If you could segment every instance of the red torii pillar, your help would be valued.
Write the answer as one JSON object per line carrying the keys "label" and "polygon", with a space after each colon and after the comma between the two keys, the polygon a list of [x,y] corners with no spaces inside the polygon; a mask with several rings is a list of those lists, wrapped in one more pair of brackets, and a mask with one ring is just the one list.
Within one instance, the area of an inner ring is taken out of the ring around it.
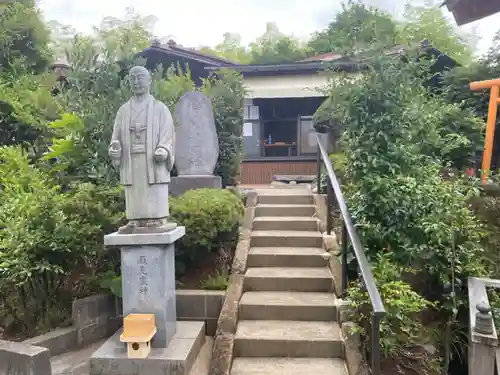
{"label": "red torii pillar", "polygon": [[489,172],[491,167],[491,161],[494,141],[495,127],[498,109],[498,105],[500,104],[500,78],[496,79],[482,81],[478,81],[470,83],[470,88],[472,91],[476,91],[484,89],[490,89],[490,96],[488,112],[486,132],[482,163],[482,173],[481,180],[484,184],[487,181]]}

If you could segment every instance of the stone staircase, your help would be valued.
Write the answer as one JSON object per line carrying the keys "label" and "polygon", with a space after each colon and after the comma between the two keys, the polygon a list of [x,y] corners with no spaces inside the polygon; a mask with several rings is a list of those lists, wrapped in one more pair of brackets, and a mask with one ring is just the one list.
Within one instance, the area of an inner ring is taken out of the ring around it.
{"label": "stone staircase", "polygon": [[344,346],[339,325],[336,321],[336,298],[333,292],[333,279],[327,264],[322,235],[319,231],[313,195],[305,188],[279,190],[272,189],[258,191],[258,204],[255,211],[247,269],[244,281],[244,291],[239,306],[239,319],[235,338],[234,359],[230,375],[317,375],[322,374],[347,375],[344,359]]}

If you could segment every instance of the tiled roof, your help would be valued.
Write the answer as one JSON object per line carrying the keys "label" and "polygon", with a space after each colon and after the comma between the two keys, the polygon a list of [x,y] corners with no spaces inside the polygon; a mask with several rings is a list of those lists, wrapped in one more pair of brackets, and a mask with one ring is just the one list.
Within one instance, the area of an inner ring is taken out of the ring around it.
{"label": "tiled roof", "polygon": [[199,62],[204,63],[210,66],[230,66],[235,65],[235,63],[226,59],[220,57],[207,54],[199,51],[193,48],[189,48],[183,47],[171,40],[167,43],[161,43],[157,41],[152,43],[151,47],[145,49],[143,52],[148,52],[146,51],[153,50],[160,51],[176,56],[194,60]]}
{"label": "tiled roof", "polygon": [[303,60],[301,60],[301,62],[318,61],[333,61],[339,59],[343,57],[342,55],[335,52],[328,52],[330,53],[325,53],[314,56],[309,57]]}

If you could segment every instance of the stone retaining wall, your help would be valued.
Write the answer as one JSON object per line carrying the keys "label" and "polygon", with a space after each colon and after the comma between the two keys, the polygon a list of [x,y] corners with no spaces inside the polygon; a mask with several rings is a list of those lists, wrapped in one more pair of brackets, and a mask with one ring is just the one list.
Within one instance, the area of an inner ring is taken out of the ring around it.
{"label": "stone retaining wall", "polygon": [[89,345],[109,336],[119,328],[121,323],[117,318],[118,314],[116,298],[110,295],[103,294],[99,294],[80,299],[74,300],[72,306],[72,318],[73,324],[71,327],[58,329],[45,334],[24,341],[25,344],[44,347],[50,350],[51,356],[59,355],[77,348]]}
{"label": "stone retaining wall", "polygon": [[[66,328],[61,328],[19,343],[0,340],[0,374],[19,375],[51,375],[50,357],[65,353],[91,344],[110,336],[120,328],[122,323],[121,301],[113,296],[105,294],[98,294],[74,301],[72,307],[72,314],[73,326]],[[177,316],[178,320],[191,321],[204,321],[207,335],[214,336],[216,331],[218,319],[224,299],[225,291],[185,290],[176,290],[176,296]]]}

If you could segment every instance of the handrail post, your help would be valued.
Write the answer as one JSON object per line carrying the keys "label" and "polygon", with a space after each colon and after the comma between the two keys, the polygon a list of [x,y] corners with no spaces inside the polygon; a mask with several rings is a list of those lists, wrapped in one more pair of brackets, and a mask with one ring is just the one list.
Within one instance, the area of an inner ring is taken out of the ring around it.
{"label": "handrail post", "polygon": [[331,183],[329,179],[327,181],[327,218],[326,216],[327,222],[327,234],[330,235],[332,231],[333,227],[333,219],[332,215],[333,207],[332,201],[333,197],[333,188]]}
{"label": "handrail post", "polygon": [[341,279],[342,285],[341,283],[342,291],[342,297],[345,297],[348,285],[348,277],[347,273],[348,269],[347,259],[348,243],[348,237],[347,228],[344,221],[343,220],[342,229],[342,235],[341,239],[342,243],[342,250],[341,248],[342,254],[342,263],[341,267],[342,271],[342,281]]}
{"label": "handrail post", "polygon": [[380,322],[379,317],[376,313],[372,313],[372,330],[371,334],[372,338],[371,347],[372,345],[371,356],[371,363],[372,375],[380,375],[381,371],[380,364],[380,357],[381,353],[380,342]]}
{"label": "handrail post", "polygon": [[321,194],[321,152],[319,143],[318,142],[317,153],[317,165],[316,176],[317,190],[317,194]]}

